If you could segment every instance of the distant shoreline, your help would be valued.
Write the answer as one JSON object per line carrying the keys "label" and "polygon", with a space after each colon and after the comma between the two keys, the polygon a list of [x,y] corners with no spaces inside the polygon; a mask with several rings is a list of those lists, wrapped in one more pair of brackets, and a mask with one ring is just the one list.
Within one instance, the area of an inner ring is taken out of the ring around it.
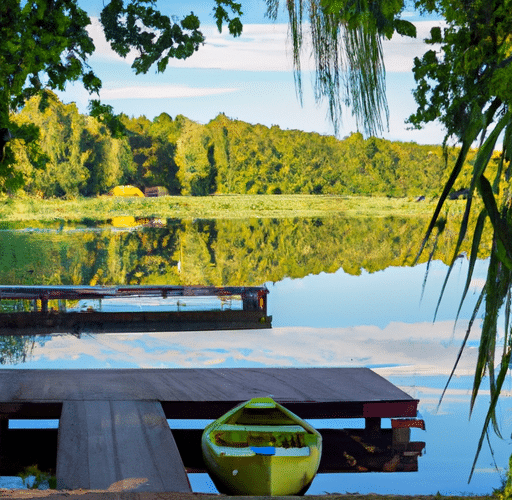
{"label": "distant shoreline", "polygon": [[[210,219],[281,218],[306,217],[384,217],[389,216],[412,217],[430,217],[433,213],[437,200],[426,199],[419,201],[414,198],[396,198],[328,195],[218,195],[201,197],[195,196],[166,196],[155,198],[118,197],[104,196],[66,200],[60,199],[42,199],[31,197],[14,197],[0,196],[0,222],[32,221],[51,221],[78,222],[86,220],[95,221],[108,221],[114,217],[131,216],[137,218]],[[451,213],[462,213],[465,201],[446,201]]]}

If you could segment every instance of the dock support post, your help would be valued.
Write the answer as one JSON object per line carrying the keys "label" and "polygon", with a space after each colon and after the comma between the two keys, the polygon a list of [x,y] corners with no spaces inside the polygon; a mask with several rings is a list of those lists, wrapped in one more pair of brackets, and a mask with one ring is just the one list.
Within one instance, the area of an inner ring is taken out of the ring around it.
{"label": "dock support post", "polygon": [[376,437],[380,435],[381,429],[381,418],[375,417],[368,417],[366,418],[365,419],[365,434],[372,437]]}
{"label": "dock support post", "polygon": [[262,311],[266,316],[267,312],[267,296],[268,292],[265,288],[264,290],[252,291],[246,291],[242,294],[243,308],[244,311]]}
{"label": "dock support post", "polygon": [[0,463],[4,464],[3,463],[5,459],[5,451],[6,435],[8,431],[8,422],[9,422],[8,418],[2,417],[0,417]]}
{"label": "dock support post", "polygon": [[404,451],[407,447],[410,441],[410,428],[392,428],[392,449],[398,451]]}

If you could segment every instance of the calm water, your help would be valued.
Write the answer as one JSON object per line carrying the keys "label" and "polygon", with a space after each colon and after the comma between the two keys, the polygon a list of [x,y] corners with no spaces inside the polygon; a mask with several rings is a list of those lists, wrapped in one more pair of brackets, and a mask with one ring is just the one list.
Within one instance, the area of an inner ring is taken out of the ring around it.
{"label": "calm water", "polygon": [[[373,232],[358,222],[362,240],[347,241],[347,248],[360,248],[350,255],[334,242],[348,239],[351,225],[330,226],[305,224],[304,234],[295,240],[295,248],[289,248],[277,238],[282,225],[265,227],[253,245],[247,237],[243,247],[225,227],[204,226],[187,232],[183,225],[175,225],[164,234],[146,234],[145,243],[154,250],[153,269],[148,262],[149,250],[142,252],[139,243],[144,240],[144,233],[122,233],[124,245],[120,245],[119,232],[85,232],[82,264],[67,251],[73,242],[67,234],[47,232],[47,255],[37,256],[47,262],[46,272],[82,276],[82,283],[90,283],[91,276],[84,277],[86,263],[93,277],[99,268],[121,277],[157,270],[170,282],[178,275],[177,268],[187,266],[189,275],[200,276],[203,270],[211,281],[218,279],[231,283],[236,272],[246,281],[251,275],[264,279],[243,284],[258,285],[265,282],[269,289],[269,313],[273,315],[273,328],[269,330],[118,335],[55,336],[39,339],[29,350],[25,363],[4,366],[9,368],[232,367],[277,366],[361,366],[370,367],[420,401],[419,408],[428,430],[412,429],[412,441],[426,441],[426,452],[419,460],[419,471],[414,473],[333,474],[317,476],[308,493],[341,492],[416,494],[484,494],[499,486],[511,453],[512,409],[510,380],[501,401],[499,417],[505,440],[491,437],[494,455],[484,446],[471,484],[467,482],[488,400],[484,389],[472,417],[468,418],[472,371],[475,363],[479,329],[478,325],[442,404],[438,409],[439,397],[455,359],[476,295],[480,291],[485,273],[485,262],[478,262],[467,303],[455,329],[454,318],[468,263],[462,258],[457,263],[436,321],[432,321],[436,302],[447,268],[440,261],[433,263],[421,300],[426,264],[398,268],[397,248],[403,247],[405,239],[372,258],[366,245]],[[4,262],[4,282],[16,282],[8,276],[32,276],[42,271],[29,272],[30,262],[19,247],[33,241],[44,250],[38,231],[31,234],[10,229],[0,233],[0,262]],[[214,488],[207,475],[191,475],[194,491],[212,492]],[[155,264],[166,251],[170,268],[163,269]],[[129,263],[128,249],[140,256],[138,262]],[[13,247],[17,251],[18,273],[13,270]],[[190,262],[204,263],[206,257],[210,260],[207,268]],[[170,239],[167,247],[160,242],[166,234]],[[114,246],[118,253],[110,254],[108,249]],[[94,268],[102,251],[102,261]],[[324,427],[328,422],[312,422]],[[384,265],[383,253],[390,265]],[[389,231],[400,234],[393,226]],[[329,423],[344,426],[341,421]]]}

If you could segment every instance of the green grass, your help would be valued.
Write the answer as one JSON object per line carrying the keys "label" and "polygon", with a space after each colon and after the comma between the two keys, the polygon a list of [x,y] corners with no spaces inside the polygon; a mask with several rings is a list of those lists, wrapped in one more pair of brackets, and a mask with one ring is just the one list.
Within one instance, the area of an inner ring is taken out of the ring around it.
{"label": "green grass", "polygon": [[[102,221],[118,216],[149,217],[185,219],[206,218],[248,218],[252,217],[271,218],[339,216],[368,216],[377,217],[393,215],[398,216],[431,216],[435,206],[435,200],[417,202],[413,199],[397,199],[381,197],[363,197],[308,195],[217,195],[205,197],[173,196],[157,198],[126,198],[105,196],[73,200],[0,197],[0,221],[26,221],[31,220],[48,221],[53,220],[76,221],[87,219]],[[449,202],[458,213],[462,208],[462,202]]]}

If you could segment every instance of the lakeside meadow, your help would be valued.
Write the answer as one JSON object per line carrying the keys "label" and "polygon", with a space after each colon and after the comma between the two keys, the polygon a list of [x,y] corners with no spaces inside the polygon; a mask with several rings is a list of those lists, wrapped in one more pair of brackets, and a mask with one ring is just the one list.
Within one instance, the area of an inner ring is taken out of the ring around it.
{"label": "lakeside meadow", "polygon": [[[83,220],[106,221],[115,217],[123,216],[184,219],[240,219],[253,217],[276,218],[337,216],[359,217],[364,216],[378,217],[393,216],[430,218],[437,204],[435,199],[427,199],[419,201],[415,198],[402,198],[320,195],[299,195],[217,195],[200,197],[196,196],[167,196],[156,198],[129,198],[106,196],[70,199],[43,199],[32,197],[16,197],[0,196],[0,221],[6,222],[37,221],[72,221],[77,222]],[[462,213],[465,201],[461,200],[449,201],[450,214],[454,216]]]}

